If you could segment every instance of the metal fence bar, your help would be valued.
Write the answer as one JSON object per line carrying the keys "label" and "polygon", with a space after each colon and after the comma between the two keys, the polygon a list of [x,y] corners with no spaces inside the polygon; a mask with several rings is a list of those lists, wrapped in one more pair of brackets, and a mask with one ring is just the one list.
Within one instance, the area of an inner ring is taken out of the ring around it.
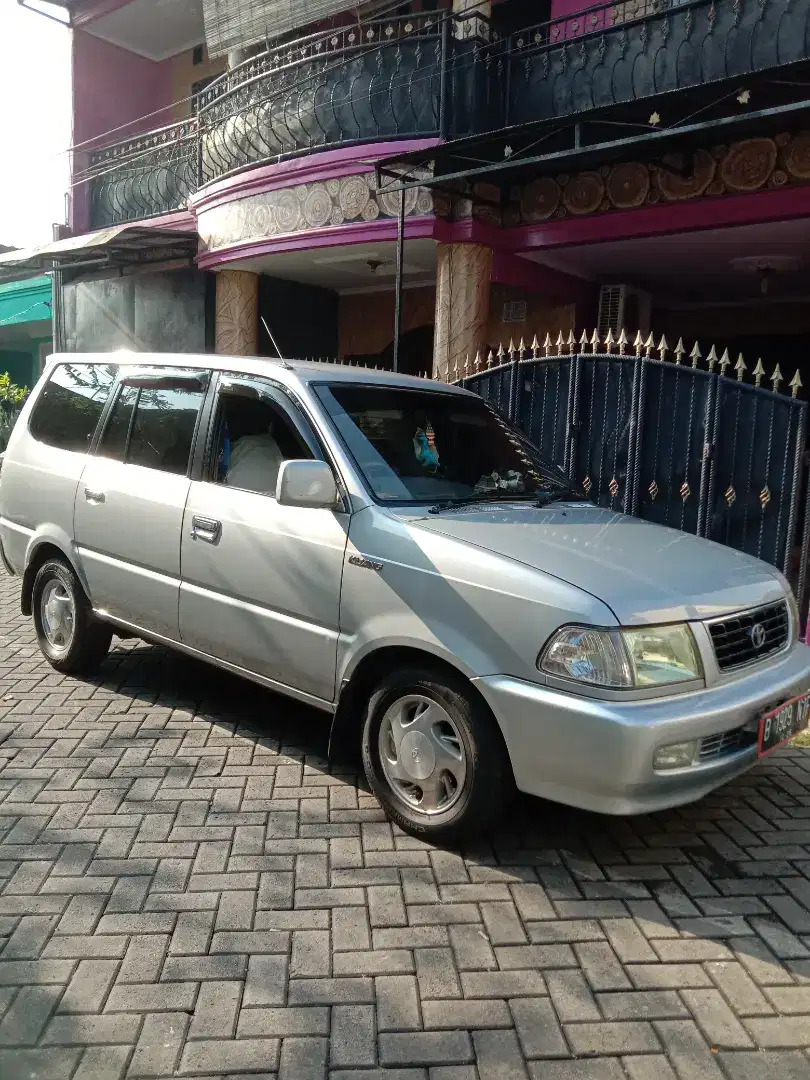
{"label": "metal fence bar", "polygon": [[715,416],[715,399],[718,394],[717,382],[714,378],[710,383],[704,415],[704,438],[701,453],[700,483],[698,501],[697,536],[706,536],[706,522],[709,505],[710,477],[710,462],[713,437],[713,423]]}
{"label": "metal fence bar", "polygon": [[[763,558],[788,573],[802,605],[807,603],[810,544],[810,475],[803,481],[805,445],[808,434],[808,404],[797,397],[801,382],[796,375],[790,384],[791,395],[777,391],[783,379],[778,366],[771,380],[773,391],[761,385],[766,373],[760,361],[751,372],[753,382],[745,379],[749,370],[741,357],[735,366],[736,380],[725,375],[732,361],[712,348],[704,359],[696,344],[684,365],[686,352],[680,340],[673,354],[663,337],[659,345],[636,338],[635,357],[626,353],[627,336],[582,335],[578,347],[573,333],[539,344],[502,346],[466,370],[460,383],[506,411],[516,425],[599,504],[663,524],[678,523],[682,529]],[[797,539],[799,543],[799,566],[793,565]],[[796,536],[797,524],[803,512],[801,537]]]}
{"label": "metal fence bar", "polygon": [[573,477],[574,467],[575,436],[574,417],[577,406],[576,393],[579,383],[578,373],[579,361],[579,356],[573,356],[569,368],[567,409],[566,414],[565,450],[564,465],[565,472],[569,477]]}
{"label": "metal fence bar", "polygon": [[785,549],[782,567],[784,573],[788,573],[791,567],[795,529],[798,509],[798,500],[801,480],[802,464],[806,434],[807,404],[802,402],[798,414],[792,482],[790,493],[790,501]]}
{"label": "metal fence bar", "polygon": [[804,519],[800,552],[800,562],[797,579],[796,597],[801,615],[806,615],[806,601],[807,567],[808,551],[810,547],[810,469],[808,469],[805,488],[804,507]]}

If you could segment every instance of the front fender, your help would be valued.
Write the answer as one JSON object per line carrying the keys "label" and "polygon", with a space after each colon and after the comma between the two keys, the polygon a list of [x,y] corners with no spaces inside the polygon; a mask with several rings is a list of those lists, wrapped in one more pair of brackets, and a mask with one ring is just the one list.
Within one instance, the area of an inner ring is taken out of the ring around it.
{"label": "front fender", "polygon": [[470,640],[465,640],[459,628],[447,624],[428,627],[414,615],[406,620],[399,613],[391,616],[380,615],[367,621],[352,638],[342,637],[339,645],[338,668],[338,687],[350,681],[358,667],[371,655],[383,648],[396,648],[411,649],[447,663],[461,674],[471,679],[492,666],[485,653]]}

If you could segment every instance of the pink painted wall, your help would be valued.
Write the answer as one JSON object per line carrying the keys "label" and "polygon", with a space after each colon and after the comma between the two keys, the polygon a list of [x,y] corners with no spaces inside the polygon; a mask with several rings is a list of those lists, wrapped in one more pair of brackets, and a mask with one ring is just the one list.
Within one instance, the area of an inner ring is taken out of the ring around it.
{"label": "pink painted wall", "polygon": [[[73,145],[81,147],[88,140],[99,139],[91,145],[95,148],[171,123],[172,115],[169,109],[151,116],[146,115],[171,104],[172,98],[171,62],[156,63],[77,29],[72,32]],[[86,231],[89,219],[87,185],[82,184],[73,188],[71,200],[71,225],[75,233]],[[74,174],[83,170],[88,163],[86,147],[74,153],[73,168]],[[124,124],[130,125],[105,138],[97,138]]]}
{"label": "pink painted wall", "polygon": [[[595,6],[591,3],[585,3],[581,0],[551,0],[551,19],[556,20],[562,20],[558,25],[551,28],[551,43],[564,38],[576,37],[586,32],[591,32],[612,24],[611,8]],[[582,13],[588,11],[587,17],[583,18]]]}
{"label": "pink painted wall", "polygon": [[583,10],[587,5],[580,0],[552,0],[551,9],[551,14],[552,18],[559,18],[577,13]]}

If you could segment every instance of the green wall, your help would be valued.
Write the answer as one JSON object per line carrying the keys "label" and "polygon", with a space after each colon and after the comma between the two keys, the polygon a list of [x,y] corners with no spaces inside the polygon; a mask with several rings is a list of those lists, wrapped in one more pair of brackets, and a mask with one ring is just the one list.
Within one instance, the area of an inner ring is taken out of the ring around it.
{"label": "green wall", "polygon": [[11,351],[0,348],[0,374],[8,373],[12,381],[21,386],[31,387],[35,379],[36,365],[36,352]]}
{"label": "green wall", "polygon": [[0,374],[7,372],[14,383],[31,388],[37,380],[39,367],[38,352],[40,343],[51,339],[42,335],[43,327],[37,325],[38,335],[26,338],[20,334],[20,326],[33,323],[40,324],[50,319],[51,279],[47,275],[0,286]]}
{"label": "green wall", "polygon": [[42,276],[31,279],[0,285],[0,348],[2,348],[2,333],[5,328],[23,323],[40,321],[50,317],[51,289],[51,279],[47,276]]}

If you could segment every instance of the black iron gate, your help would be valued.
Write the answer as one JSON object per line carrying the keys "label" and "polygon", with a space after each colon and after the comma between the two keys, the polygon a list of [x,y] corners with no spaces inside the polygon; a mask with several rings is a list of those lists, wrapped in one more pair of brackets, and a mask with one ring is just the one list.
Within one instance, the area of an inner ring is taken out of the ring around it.
{"label": "black iron gate", "polygon": [[[808,406],[796,396],[802,382],[795,375],[786,394],[778,390],[785,382],[778,365],[769,380],[773,389],[761,386],[766,373],[759,362],[750,374],[741,356],[734,365],[726,352],[719,358],[713,347],[704,360],[697,345],[687,357],[681,343],[672,351],[663,338],[658,347],[638,341],[630,354],[624,333],[614,340],[612,333],[603,345],[595,335],[539,346],[502,349],[482,368],[457,380],[506,413],[550,459],[562,466],[599,504],[714,540],[761,558],[778,567],[792,580],[803,612],[810,523],[802,471]],[[803,523],[799,530],[799,507],[804,502]]]}

